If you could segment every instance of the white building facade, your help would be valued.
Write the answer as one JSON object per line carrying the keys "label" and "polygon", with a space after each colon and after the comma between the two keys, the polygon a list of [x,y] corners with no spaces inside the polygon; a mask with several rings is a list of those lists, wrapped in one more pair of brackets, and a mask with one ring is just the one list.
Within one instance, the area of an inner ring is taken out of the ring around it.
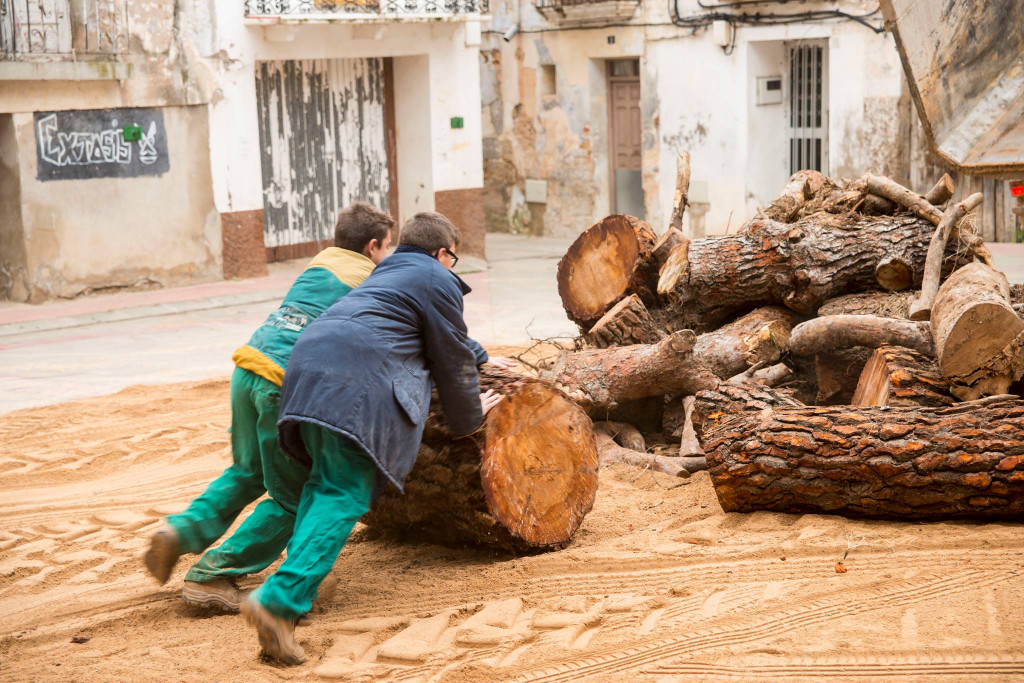
{"label": "white building facade", "polygon": [[869,171],[911,182],[910,148],[915,118],[892,36],[884,32],[876,2],[724,2],[685,0],[665,3],[634,0],[495,0],[492,23],[484,36],[481,59],[487,221],[489,229],[562,236],[575,235],[610,212],[639,214],[660,232],[671,214],[678,153],[690,152],[692,175],[685,231],[695,237],[735,230],[774,198],[794,169],[815,168],[836,177],[857,177]]}

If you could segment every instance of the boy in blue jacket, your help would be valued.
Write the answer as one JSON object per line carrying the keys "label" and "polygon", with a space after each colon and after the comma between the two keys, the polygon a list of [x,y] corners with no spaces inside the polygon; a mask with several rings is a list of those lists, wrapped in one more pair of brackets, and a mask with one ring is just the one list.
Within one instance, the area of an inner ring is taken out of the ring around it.
{"label": "boy in blue jacket", "polygon": [[302,664],[306,656],[294,637],[295,621],[309,610],[321,581],[327,576],[357,520],[369,509],[378,478],[400,489],[414,464],[429,407],[431,391],[435,384],[451,431],[466,435],[479,428],[486,412],[502,398],[491,391],[481,395],[476,372],[482,349],[468,338],[463,315],[463,296],[471,289],[450,270],[455,264],[460,232],[443,215],[423,212],[407,221],[400,232],[400,246],[355,290],[314,321],[296,343],[283,384],[279,424],[279,442],[284,452],[311,468],[303,490],[285,562],[241,604],[244,617],[256,629],[265,653],[286,664]]}
{"label": "boy in blue jacket", "polygon": [[154,535],[144,559],[146,568],[161,584],[166,582],[181,554],[202,552],[225,533],[242,510],[265,493],[270,493],[232,535],[215,549],[205,552],[185,576],[182,596],[186,603],[238,612],[243,595],[234,584],[234,578],[263,570],[277,559],[291,537],[302,490],[309,474],[306,467],[281,453],[276,440],[280,388],[292,350],[302,331],[323,312],[363,282],[388,252],[394,220],[387,214],[366,203],[358,201],[339,212],[333,245],[315,256],[289,290],[281,304],[232,356],[236,366],[230,385],[232,463],[184,512],[168,517],[167,524]]}

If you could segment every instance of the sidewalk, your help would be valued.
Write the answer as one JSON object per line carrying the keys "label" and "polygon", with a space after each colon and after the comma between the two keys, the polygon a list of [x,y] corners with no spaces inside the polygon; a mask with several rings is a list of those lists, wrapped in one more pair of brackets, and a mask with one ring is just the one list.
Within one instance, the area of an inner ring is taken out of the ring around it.
{"label": "sidewalk", "polygon": [[[166,289],[103,295],[38,305],[0,304],[0,412],[114,392],[134,384],[156,384],[227,376],[232,370],[231,354],[272,311],[309,260],[303,259],[273,264],[267,277]],[[465,318],[471,335],[486,346],[528,343],[531,337],[572,336],[576,329],[563,314],[555,285],[556,264],[570,241],[497,235],[487,237],[491,263],[464,257],[457,270],[474,291],[465,298]]]}

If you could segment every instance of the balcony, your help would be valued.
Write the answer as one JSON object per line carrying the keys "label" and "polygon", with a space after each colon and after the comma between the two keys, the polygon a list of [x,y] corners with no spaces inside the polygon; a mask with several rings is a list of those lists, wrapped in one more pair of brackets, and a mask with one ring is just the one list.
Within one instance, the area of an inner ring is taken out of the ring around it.
{"label": "balcony", "polygon": [[539,13],[552,23],[581,25],[624,21],[633,17],[640,6],[640,0],[535,0],[534,4]]}
{"label": "balcony", "polygon": [[248,23],[289,23],[353,21],[408,20],[436,20],[459,21],[469,19],[478,19],[489,11],[489,0],[245,0],[245,15]]}

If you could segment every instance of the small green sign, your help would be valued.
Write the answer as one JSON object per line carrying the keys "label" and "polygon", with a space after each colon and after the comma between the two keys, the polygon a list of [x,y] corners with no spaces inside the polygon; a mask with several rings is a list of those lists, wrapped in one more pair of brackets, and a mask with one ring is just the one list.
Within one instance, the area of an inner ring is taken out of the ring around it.
{"label": "small green sign", "polygon": [[464,121],[463,117],[451,117],[450,124],[452,129],[462,129],[464,126]]}
{"label": "small green sign", "polygon": [[122,127],[123,140],[128,142],[141,140],[142,134],[142,128],[138,125],[126,125]]}

